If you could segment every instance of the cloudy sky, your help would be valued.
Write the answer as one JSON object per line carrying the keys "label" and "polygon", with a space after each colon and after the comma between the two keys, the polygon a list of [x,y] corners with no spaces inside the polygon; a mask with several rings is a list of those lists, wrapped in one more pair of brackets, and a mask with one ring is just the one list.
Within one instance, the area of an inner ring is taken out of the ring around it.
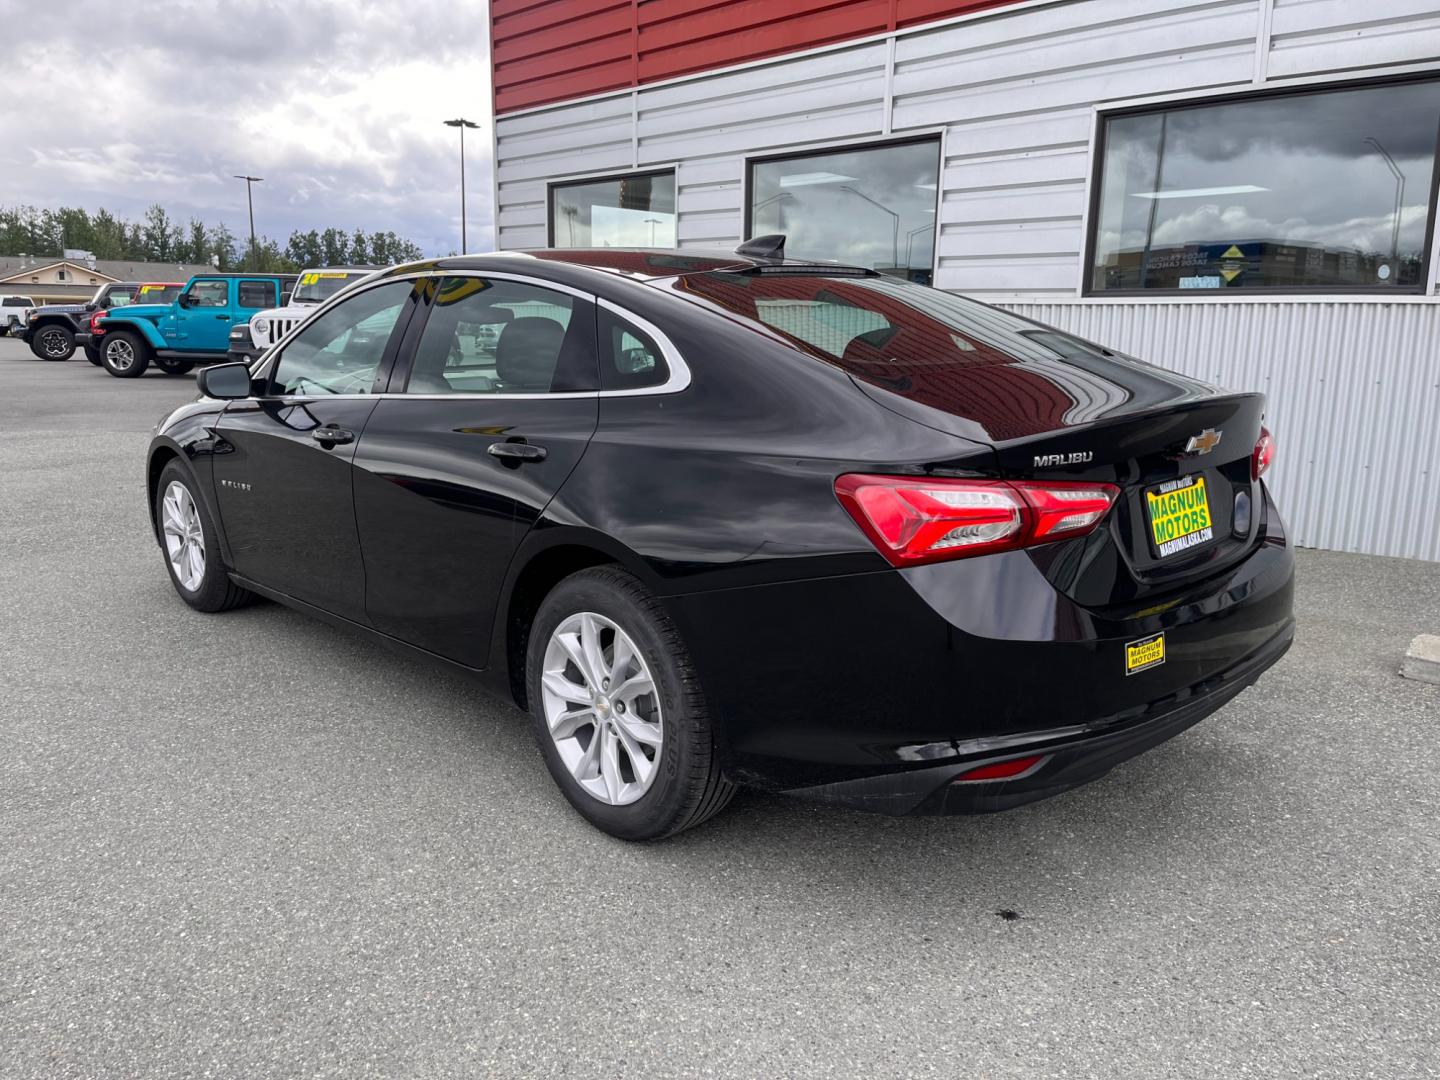
{"label": "cloudy sky", "polygon": [[247,233],[245,186],[233,173],[265,177],[255,188],[256,230],[284,244],[292,230],[331,226],[395,231],[435,255],[459,249],[458,134],[440,121],[462,114],[484,125],[467,135],[469,247],[472,251],[492,245],[488,39],[485,0],[414,6],[387,0],[168,0],[163,4],[84,0],[0,0],[0,25],[23,31],[23,44],[8,43],[0,70],[0,205],[105,207],[132,220],[157,201],[179,219],[224,220],[237,236]]}

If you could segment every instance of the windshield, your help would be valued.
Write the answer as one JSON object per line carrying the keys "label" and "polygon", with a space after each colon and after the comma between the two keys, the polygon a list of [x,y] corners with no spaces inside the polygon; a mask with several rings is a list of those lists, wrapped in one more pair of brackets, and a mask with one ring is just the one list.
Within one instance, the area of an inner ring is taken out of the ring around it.
{"label": "windshield", "polygon": [[336,294],[349,283],[367,275],[370,271],[357,271],[331,270],[329,271],[309,271],[301,275],[291,297],[291,304],[317,304]]}
{"label": "windshield", "polygon": [[142,284],[133,301],[138,304],[164,304],[172,302],[179,294],[182,286],[178,284]]}

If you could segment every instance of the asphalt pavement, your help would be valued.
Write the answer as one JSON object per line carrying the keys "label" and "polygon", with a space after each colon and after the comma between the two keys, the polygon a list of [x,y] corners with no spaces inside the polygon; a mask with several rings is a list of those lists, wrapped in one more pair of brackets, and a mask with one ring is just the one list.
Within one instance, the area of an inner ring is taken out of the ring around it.
{"label": "asphalt pavement", "polygon": [[19,1077],[713,1076],[718,1077],[1440,1077],[1440,689],[1398,678],[1403,649],[1418,632],[1440,633],[1440,566],[1312,551],[1299,553],[1298,643],[1284,661],[1212,719],[1084,789],[1009,813],[979,818],[887,819],[743,792],[720,818],[666,843],[627,846],[587,827],[551,786],[521,713],[467,683],[269,603],[219,616],[194,613],[174,596],[146,522],[142,452],[158,415],[193,395],[193,377],[115,380],[83,361],[34,362],[16,341],[0,341],[0,1076]]}

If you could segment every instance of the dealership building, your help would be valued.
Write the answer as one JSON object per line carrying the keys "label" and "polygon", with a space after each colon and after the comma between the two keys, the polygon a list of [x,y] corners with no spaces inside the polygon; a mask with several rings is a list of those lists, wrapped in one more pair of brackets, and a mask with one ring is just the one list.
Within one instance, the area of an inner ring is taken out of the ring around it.
{"label": "dealership building", "polygon": [[[752,236],[783,232],[789,257],[837,260],[978,298],[1148,360],[1229,387],[1264,391],[1280,451],[1271,478],[1295,539],[1306,546],[1440,560],[1440,303],[1435,222],[1440,108],[1440,9],[1433,0],[776,0],[491,0],[496,222],[500,248],[636,246],[727,249]],[[1094,387],[1075,385],[1073,409],[1082,416]]]}

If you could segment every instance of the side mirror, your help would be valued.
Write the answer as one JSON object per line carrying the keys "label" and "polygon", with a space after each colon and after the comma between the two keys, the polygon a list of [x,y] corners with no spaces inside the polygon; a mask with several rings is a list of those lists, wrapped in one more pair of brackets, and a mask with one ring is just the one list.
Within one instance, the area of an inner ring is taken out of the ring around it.
{"label": "side mirror", "polygon": [[189,308],[192,304],[192,300],[189,293],[181,293],[177,299],[178,305],[182,308]]}
{"label": "side mirror", "polygon": [[236,400],[248,398],[251,394],[251,380],[248,365],[238,362],[221,364],[201,369],[197,375],[196,380],[200,393],[211,398],[226,400]]}

